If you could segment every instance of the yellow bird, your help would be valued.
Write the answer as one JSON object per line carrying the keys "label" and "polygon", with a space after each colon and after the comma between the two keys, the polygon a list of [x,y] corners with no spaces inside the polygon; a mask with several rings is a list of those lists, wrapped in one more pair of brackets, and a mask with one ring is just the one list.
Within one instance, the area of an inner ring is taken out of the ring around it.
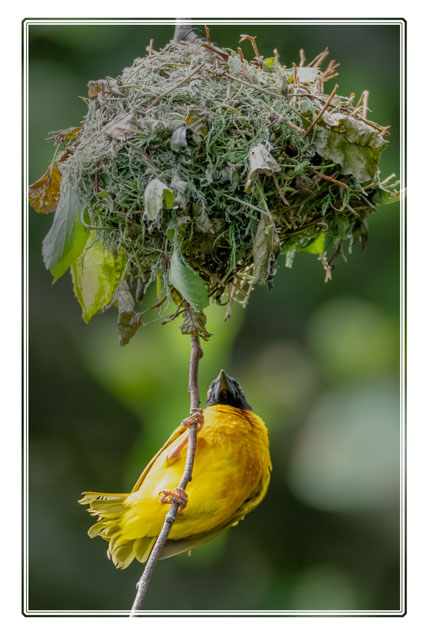
{"label": "yellow bird", "polygon": [[142,563],[146,562],[163,525],[168,508],[167,503],[174,501],[180,504],[178,515],[160,557],[165,558],[186,552],[212,539],[240,521],[262,501],[269,485],[271,468],[268,434],[264,421],[255,414],[248,403],[238,382],[222,370],[210,386],[205,409],[196,414],[199,430],[192,479],[187,488],[187,493],[173,488],[178,486],[184,470],[187,448],[189,419],[183,421],[142,472],[131,493],[111,494],[84,492],[80,504],[89,505],[88,511],[99,519],[88,531],[90,537],[100,536],[109,542],[108,554],[117,568],[125,569],[135,558]]}

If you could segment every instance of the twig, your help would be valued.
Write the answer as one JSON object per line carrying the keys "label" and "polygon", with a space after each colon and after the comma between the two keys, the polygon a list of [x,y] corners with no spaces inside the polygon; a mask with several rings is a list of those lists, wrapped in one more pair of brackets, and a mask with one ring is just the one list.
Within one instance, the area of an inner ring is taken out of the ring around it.
{"label": "twig", "polygon": [[326,82],[333,78],[334,77],[338,76],[339,74],[336,70],[339,65],[340,67],[340,63],[336,63],[335,60],[331,60],[328,65],[328,66],[322,75],[323,77],[323,81]]}
{"label": "twig", "polygon": [[277,177],[274,172],[272,175],[275,186],[279,194],[279,196],[284,204],[289,207],[290,205],[283,193],[280,187],[280,185],[278,181]]}
{"label": "twig", "polygon": [[209,43],[203,42],[201,42],[201,47],[202,45],[205,49],[218,56],[223,60],[226,61],[230,58],[229,54],[228,54],[217,47]]}
{"label": "twig", "polygon": [[330,176],[320,172],[312,168],[311,167],[311,171],[316,175],[326,180],[345,188],[349,191],[349,186],[343,182],[340,181]]}
{"label": "twig", "polygon": [[292,63],[293,70],[294,88],[297,88],[299,84],[298,77],[297,67],[295,63]]}
{"label": "twig", "polygon": [[358,109],[362,108],[362,119],[366,119],[367,115],[368,107],[369,90],[364,90],[361,95],[359,99],[353,112],[353,115],[357,113]]}
{"label": "twig", "polygon": [[311,67],[318,68],[329,54],[329,49],[326,47],[324,51],[318,54],[307,66],[307,67]]}
{"label": "twig", "polygon": [[[228,195],[229,194],[224,194],[224,196],[228,199],[234,200],[235,201],[256,211],[267,216],[274,227],[274,222],[273,220],[270,212],[266,210],[264,210],[236,197]],[[249,214],[244,214],[247,215]]]}
{"label": "twig", "polygon": [[154,106],[162,99],[169,94],[179,87],[184,84],[192,77],[198,73],[203,67],[205,63],[202,63],[192,72],[179,82],[167,90],[162,94],[158,95],[144,110],[144,114],[145,113]]}
{"label": "twig", "polygon": [[317,117],[315,118],[307,129],[304,135],[305,136],[308,134],[317,123],[325,112],[327,108],[331,102],[338,88],[338,84],[335,84],[335,86],[330,95],[327,101],[322,109],[319,113]]}
{"label": "twig", "polygon": [[[142,602],[147,591],[152,574],[161,552],[166,542],[177,515],[179,505],[176,503],[172,503],[167,514],[162,528],[145,566],[144,571],[137,585],[137,592],[130,615],[131,617],[135,617],[142,607]],[[199,361],[203,354],[200,344],[200,339],[196,336],[191,336],[191,352],[189,372],[189,390],[191,402],[190,407],[191,414],[200,407],[200,395],[198,385],[198,375]],[[184,471],[180,482],[178,486],[179,489],[185,490],[187,485],[191,481],[197,441],[197,424],[195,421],[189,428],[188,444],[187,453]]]}
{"label": "twig", "polygon": [[[143,600],[147,591],[153,571],[168,537],[177,515],[179,506],[176,502],[172,502],[159,535],[147,561],[142,575],[137,585],[137,593],[129,616],[135,617],[142,606]],[[198,371],[199,361],[203,354],[200,344],[200,339],[196,336],[191,336],[191,351],[189,373],[190,414],[200,407],[200,397],[198,385]],[[192,474],[197,441],[197,422],[190,424],[189,431],[187,453],[184,471],[178,488],[184,490],[192,478]],[[177,21],[173,41],[179,41],[184,39],[192,41],[196,38],[190,24],[182,24]],[[188,80],[204,66],[200,65],[197,69],[186,77],[183,82],[176,85],[152,102],[147,109],[151,107],[166,95]]]}
{"label": "twig", "polygon": [[[283,99],[283,96],[260,87],[260,86],[253,84],[251,84],[235,76],[226,73],[224,76],[230,79],[238,82],[251,88],[251,89],[255,89],[260,92],[273,97],[277,99]],[[209,69],[206,70],[209,71]]]}
{"label": "twig", "polygon": [[148,57],[151,57],[153,54],[153,49],[154,39],[150,39],[149,44],[146,48],[147,53]]}
{"label": "twig", "polygon": [[253,48],[254,52],[256,58],[260,58],[260,54],[256,44],[256,37],[244,34],[243,33],[240,37],[239,44],[245,40],[249,40],[250,41]]}

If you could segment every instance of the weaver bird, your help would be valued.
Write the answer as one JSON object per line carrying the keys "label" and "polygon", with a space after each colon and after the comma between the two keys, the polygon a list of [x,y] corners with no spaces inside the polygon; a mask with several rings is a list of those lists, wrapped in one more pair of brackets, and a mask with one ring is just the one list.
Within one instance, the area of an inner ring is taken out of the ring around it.
{"label": "weaver bird", "polygon": [[[88,512],[99,519],[88,531],[90,537],[100,536],[109,542],[108,554],[117,568],[125,569],[135,558],[142,563],[146,562],[163,525],[168,508],[167,503],[176,502],[180,505],[177,517],[160,557],[165,558],[186,552],[212,539],[240,521],[262,501],[269,485],[271,468],[268,434],[264,421],[255,414],[248,403],[238,382],[222,370],[209,387],[205,410],[199,410],[179,426],[145,468],[130,493],[112,494],[84,492],[80,504],[89,505]],[[188,427],[192,420],[196,420],[199,431],[192,477],[186,492],[176,488],[184,471],[188,438]]]}

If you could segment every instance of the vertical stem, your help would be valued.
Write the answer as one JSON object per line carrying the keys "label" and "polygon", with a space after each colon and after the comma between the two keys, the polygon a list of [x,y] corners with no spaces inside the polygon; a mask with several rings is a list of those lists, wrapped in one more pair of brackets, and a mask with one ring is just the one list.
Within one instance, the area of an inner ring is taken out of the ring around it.
{"label": "vertical stem", "polygon": [[[187,18],[177,18],[173,40],[174,41],[178,42],[182,40],[187,40],[192,43],[196,38],[196,34],[192,30],[191,19]],[[186,21],[185,23],[181,22],[177,22],[180,20]]]}
{"label": "vertical stem", "polygon": [[[136,616],[138,611],[142,609],[142,603],[148,588],[153,571],[168,537],[176,518],[179,506],[177,503],[172,503],[167,514],[162,528],[145,566],[143,574],[137,584],[137,592],[130,615],[132,617]],[[198,336],[191,336],[191,351],[189,371],[189,388],[191,413],[200,407],[200,396],[198,384],[198,375],[199,361],[203,354]],[[184,471],[178,487],[185,491],[187,484],[191,481],[197,441],[197,424],[195,423],[189,427],[189,432],[187,453]]]}
{"label": "vertical stem", "polygon": [[199,337],[192,335],[191,338],[191,352],[189,372],[189,385],[188,389],[190,394],[190,411],[192,412],[200,407],[200,396],[198,384],[198,377],[199,361],[203,354],[200,343]]}

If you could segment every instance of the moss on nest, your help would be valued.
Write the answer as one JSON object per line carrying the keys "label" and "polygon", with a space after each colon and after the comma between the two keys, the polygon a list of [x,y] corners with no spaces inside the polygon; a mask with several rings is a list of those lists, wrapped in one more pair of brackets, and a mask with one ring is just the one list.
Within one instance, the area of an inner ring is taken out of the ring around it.
{"label": "moss on nest", "polygon": [[[113,263],[115,295],[123,318],[123,295],[127,296],[127,316],[120,340],[125,344],[141,322],[135,308],[153,281],[157,281],[158,299],[176,300],[179,313],[186,311],[183,331],[207,337],[202,310],[210,299],[220,303],[228,302],[228,316],[234,299],[245,305],[255,284],[271,285],[280,259],[290,268],[298,251],[317,254],[329,280],[334,259],[360,242],[363,249],[367,238],[366,216],[375,209],[380,197],[397,198],[396,184],[380,180],[378,164],[381,151],[386,147],[387,129],[367,120],[367,91],[355,105],[353,95],[344,98],[334,91],[324,94],[324,82],[337,75],[334,61],[322,72],[327,49],[306,66],[302,51],[299,66],[284,67],[278,57],[263,59],[258,53],[250,63],[239,53],[198,40],[194,42],[174,42],[137,60],[119,76],[89,83],[88,111],[80,129],[58,132],[52,136],[67,149],[57,162],[61,175],[61,197],[52,228],[44,242],[44,261],[57,278],[71,265],[77,294],[85,309],[83,289],[84,257],[99,239],[96,267],[104,255]],[[74,236],[81,234],[77,249],[66,234],[72,217]],[[102,304],[114,294],[112,286],[102,299]],[[101,305],[99,301],[86,315],[87,320]],[[88,256],[86,269],[95,267]]]}

